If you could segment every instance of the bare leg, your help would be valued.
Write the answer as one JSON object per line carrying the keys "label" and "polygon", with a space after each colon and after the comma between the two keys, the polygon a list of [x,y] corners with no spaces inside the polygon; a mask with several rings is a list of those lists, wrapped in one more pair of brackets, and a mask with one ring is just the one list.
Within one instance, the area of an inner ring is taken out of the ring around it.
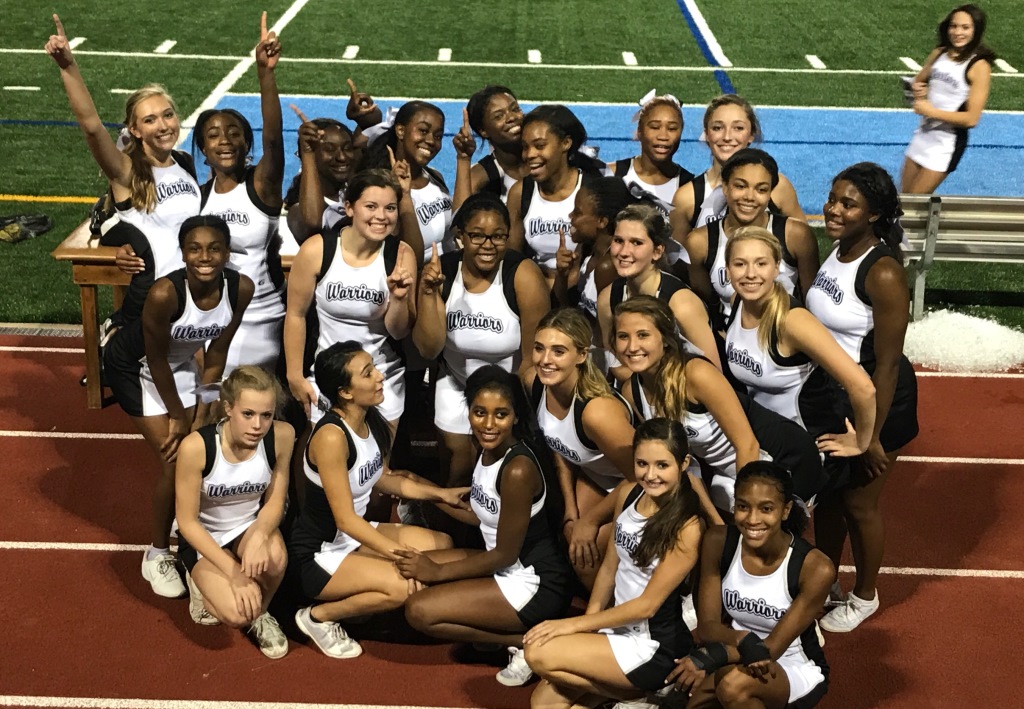
{"label": "bare leg", "polygon": [[526,659],[531,668],[548,682],[539,686],[531,700],[531,707],[567,707],[589,695],[614,699],[634,699],[644,696],[644,692],[633,685],[620,668],[614,656],[607,636],[599,633],[579,633],[554,638],[539,646],[535,644],[526,647]]}
{"label": "bare leg", "polygon": [[[599,528],[597,540],[597,557],[593,566],[586,566],[582,564],[574,564],[573,569],[580,580],[588,590],[592,590],[595,578],[600,567],[607,544],[608,537],[611,533],[613,524],[604,524]],[[581,518],[606,499],[607,493],[595,485],[587,478],[582,476],[577,479],[575,485],[577,505]]]}
{"label": "bare leg", "polygon": [[832,562],[837,574],[841,561],[842,553],[847,535],[847,526],[843,501],[844,492],[836,492],[824,498],[815,506],[813,515],[815,539],[815,544],[817,548],[827,555]]}
{"label": "bare leg", "polygon": [[[931,194],[938,188],[947,176],[948,172],[939,172],[922,167],[909,159],[905,159],[903,177],[901,181],[901,190],[906,193],[921,194]],[[913,167],[908,170],[908,164]]]}
{"label": "bare leg", "polygon": [[454,487],[469,485],[477,455],[473,437],[469,435],[449,432],[439,430],[439,443],[442,462],[442,473],[447,470],[447,486]]}
{"label": "bare leg", "polygon": [[863,487],[851,488],[843,492],[844,511],[850,535],[851,549],[856,567],[856,581],[854,592],[857,597],[866,600],[874,600],[877,576],[882,563],[885,538],[883,519],[879,505],[880,499],[886,480],[892,472],[897,459],[898,451],[886,453],[889,463],[884,473]]}
{"label": "bare leg", "polygon": [[411,596],[406,606],[406,617],[411,626],[430,636],[464,642],[498,643],[507,646],[522,647],[522,636],[526,629],[515,610],[507,601],[492,577],[461,580],[430,587],[420,591]]}
{"label": "bare leg", "polygon": [[[174,485],[174,463],[165,462],[160,449],[167,437],[169,429],[169,417],[165,414],[145,417],[131,417],[133,422],[155,454],[160,465],[160,473],[153,491],[152,502],[151,536],[153,548],[168,549],[170,532],[174,517],[175,492]],[[186,415],[190,420],[194,413],[194,407],[186,409]]]}

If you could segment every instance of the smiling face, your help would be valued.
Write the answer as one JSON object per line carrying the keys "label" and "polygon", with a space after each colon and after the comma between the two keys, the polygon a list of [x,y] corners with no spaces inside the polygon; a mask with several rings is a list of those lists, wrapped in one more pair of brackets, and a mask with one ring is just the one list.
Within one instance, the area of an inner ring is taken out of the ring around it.
{"label": "smiling face", "polygon": [[315,154],[318,172],[322,178],[336,185],[339,189],[348,180],[354,160],[355,151],[351,134],[332,126],[325,129]]}
{"label": "smiling face", "polygon": [[179,119],[169,99],[161,95],[155,95],[141,101],[135,106],[130,127],[131,134],[141,141],[148,154],[166,154],[173,150],[180,133]]}
{"label": "smiling face", "polygon": [[612,261],[618,275],[627,278],[635,277],[653,268],[664,252],[664,247],[655,243],[648,234],[643,224],[638,221],[618,221],[610,246]]}
{"label": "smiling face", "polygon": [[667,104],[660,104],[647,111],[641,120],[638,130],[638,136],[642,152],[651,161],[657,163],[670,161],[678,149],[680,144],[683,126],[679,109]]}
{"label": "smiling face", "polygon": [[618,316],[615,320],[614,345],[617,358],[634,373],[642,373],[658,366],[663,358],[665,347],[662,335],[650,318],[638,313],[626,312]]}
{"label": "smiling face", "polygon": [[569,237],[577,244],[592,243],[597,240],[599,233],[607,227],[607,219],[599,215],[597,211],[597,202],[592,194],[588,189],[581,187],[576,194],[573,210],[569,214],[571,225]]}
{"label": "smiling face", "polygon": [[971,42],[974,37],[975,27],[972,17],[966,12],[961,11],[954,14],[950,20],[948,31],[948,36],[950,44],[953,48],[959,50],[964,48]]}
{"label": "smiling face", "polygon": [[743,544],[749,548],[761,548],[782,532],[782,522],[787,519],[792,508],[793,502],[785,502],[778,486],[762,478],[754,477],[745,480],[735,488],[734,522],[741,533]]}
{"label": "smiling face", "polygon": [[212,282],[219,279],[230,258],[230,250],[223,234],[215,228],[206,226],[200,226],[192,229],[186,234],[182,244],[182,255],[189,278],[202,283]]}
{"label": "smiling face", "polygon": [[705,137],[713,156],[719,163],[723,163],[737,151],[750,145],[754,138],[752,126],[745,110],[740,106],[732,104],[727,104],[718,107],[709,118],[705,131]]}
{"label": "smiling face", "polygon": [[588,353],[578,349],[568,335],[553,327],[547,327],[536,332],[532,356],[532,362],[536,370],[537,378],[546,386],[556,386],[571,378],[578,376],[578,368],[586,359]]}
{"label": "smiling face", "polygon": [[245,448],[254,449],[273,426],[276,404],[275,392],[271,390],[261,391],[253,389],[242,389],[233,405],[225,402],[226,425],[230,428],[231,438],[236,444]]}
{"label": "smiling face", "polygon": [[444,124],[444,115],[432,109],[422,109],[414,113],[408,124],[395,126],[395,133],[398,140],[398,149],[395,156],[399,159],[404,159],[421,168],[427,166],[440,150],[443,138]]}
{"label": "smiling face", "polygon": [[221,172],[230,172],[244,162],[250,146],[246,144],[243,126],[236,116],[224,112],[214,114],[208,118],[203,126],[203,154],[210,167]]}
{"label": "smiling face", "polygon": [[644,440],[639,442],[634,451],[634,470],[637,481],[645,493],[655,500],[674,494],[678,487],[688,461],[678,462],[662,440]]}
{"label": "smiling face", "polygon": [[730,281],[740,298],[747,302],[755,302],[767,296],[772,290],[776,279],[779,275],[779,262],[775,260],[771,247],[762,240],[746,238],[732,243],[730,249],[730,255],[727,265],[727,270]]}
{"label": "smiling face", "polygon": [[496,145],[506,147],[519,147],[522,129],[523,113],[516,99],[508,94],[500,93],[490,97],[484,112],[481,136]]}
{"label": "smiling face", "polygon": [[360,235],[369,240],[377,242],[382,241],[393,231],[398,219],[398,200],[393,188],[387,187],[368,186],[360,195],[354,204],[346,200],[345,205],[346,214],[352,218],[352,226]]}
{"label": "smiling face", "polygon": [[856,238],[873,233],[873,224],[880,216],[871,212],[868,201],[852,182],[845,180],[837,180],[833,185],[823,209],[825,220],[825,233],[833,240]]}
{"label": "smiling face", "polygon": [[748,164],[740,166],[733,170],[728,181],[723,184],[723,192],[728,206],[728,210],[741,225],[751,224],[765,213],[770,200],[772,189],[772,176],[763,165]]}
{"label": "smiling face", "polygon": [[537,182],[547,182],[560,171],[568,168],[568,161],[567,156],[572,144],[571,137],[559,138],[557,134],[553,132],[548,124],[542,121],[532,121],[522,131],[522,150],[523,160],[530,169],[530,174]]}
{"label": "smiling face", "polygon": [[501,214],[494,211],[481,210],[474,213],[459,232],[464,246],[464,263],[471,263],[480,274],[491,273],[501,262],[506,250],[509,229]]}
{"label": "smiling face", "polygon": [[347,362],[346,369],[350,376],[351,380],[348,387],[340,391],[342,399],[362,408],[367,408],[381,404],[384,399],[383,385],[385,376],[375,367],[371,356],[365,352],[358,352]]}
{"label": "smiling face", "polygon": [[477,394],[469,406],[469,420],[471,429],[478,444],[483,451],[491,451],[503,449],[511,445],[513,437],[513,429],[516,419],[512,403],[503,392],[484,388]]}

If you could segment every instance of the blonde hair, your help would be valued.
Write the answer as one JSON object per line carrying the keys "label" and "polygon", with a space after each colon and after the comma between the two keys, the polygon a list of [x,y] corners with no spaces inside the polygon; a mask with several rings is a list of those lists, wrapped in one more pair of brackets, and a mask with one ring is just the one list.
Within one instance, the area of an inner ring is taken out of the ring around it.
{"label": "blonde hair", "polygon": [[285,394],[283,388],[277,378],[261,367],[253,365],[243,365],[234,369],[221,385],[221,391],[220,396],[222,403],[234,406],[243,390],[253,390],[259,392],[272,392],[274,397],[274,405],[275,413],[279,410],[285,399]]}
{"label": "blonde hair", "polygon": [[[155,208],[157,201],[152,165],[146,155],[142,141],[129,131],[127,135],[128,142],[124,152],[131,161],[132,169],[130,189],[132,206],[139,211],[152,212]],[[126,101],[124,125],[131,130],[136,124],[135,110],[142,101],[158,96],[166,99],[177,116],[179,111],[172,97],[162,85],[153,83],[146,85],[132,93]]]}
{"label": "blonde hair", "polygon": [[593,361],[589,351],[593,338],[592,326],[578,309],[566,307],[550,311],[542,318],[537,327],[537,332],[548,328],[557,330],[568,337],[578,352],[587,352],[584,361],[577,366],[578,374],[575,393],[582,399],[587,400],[604,396],[612,396],[611,388],[607,380]]}
{"label": "blonde hair", "polygon": [[636,314],[647,318],[662,337],[664,351],[654,389],[652,405],[658,414],[680,422],[686,413],[686,389],[685,362],[675,319],[667,303],[652,296],[640,295],[621,302],[614,310],[615,321],[624,314]]}
{"label": "blonde hair", "polygon": [[[769,350],[771,346],[771,334],[774,330],[781,338],[788,313],[790,309],[790,296],[781,283],[775,281],[771,290],[767,297],[758,327],[758,342],[763,349]],[[744,241],[756,241],[767,245],[776,266],[781,265],[782,253],[781,246],[777,237],[765,228],[756,226],[747,226],[737,229],[727,240],[725,250],[726,265],[731,261],[734,244]]]}

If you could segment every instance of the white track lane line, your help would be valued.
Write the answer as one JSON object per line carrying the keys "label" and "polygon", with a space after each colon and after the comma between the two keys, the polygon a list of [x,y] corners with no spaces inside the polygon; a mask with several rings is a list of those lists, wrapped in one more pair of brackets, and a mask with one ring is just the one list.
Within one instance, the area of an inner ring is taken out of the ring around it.
{"label": "white track lane line", "polygon": [[0,352],[14,352],[37,353],[84,353],[84,348],[69,348],[47,347],[11,346],[0,346]]}

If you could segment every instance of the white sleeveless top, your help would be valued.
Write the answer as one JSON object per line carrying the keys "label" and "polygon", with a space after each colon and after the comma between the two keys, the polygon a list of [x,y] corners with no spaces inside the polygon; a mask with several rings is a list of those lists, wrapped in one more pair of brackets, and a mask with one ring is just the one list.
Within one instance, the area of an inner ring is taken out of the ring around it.
{"label": "white sleeveless top", "polygon": [[146,212],[135,209],[129,202],[119,202],[116,206],[119,219],[138,228],[149,242],[154,262],[154,280],[182,267],[182,258],[178,240],[178,234],[182,223],[188,218],[199,214],[201,206],[199,185],[189,172],[175,162],[167,167],[152,166],[157,201],[153,212]]}
{"label": "white sleeveless top", "polygon": [[[546,272],[554,272],[556,265],[556,254],[558,249],[560,228],[568,235],[571,228],[570,213],[574,208],[575,198],[582,184],[582,171],[578,171],[576,185],[571,194],[561,201],[549,201],[542,196],[539,185],[535,185],[528,211],[523,217],[525,240],[533,252],[533,259]],[[571,250],[575,250],[576,244],[567,236],[566,247]]]}
{"label": "white sleeveless top", "polygon": [[537,408],[537,421],[549,448],[566,460],[578,466],[596,485],[609,492],[624,479],[624,475],[617,467],[603,452],[589,448],[581,441],[576,428],[574,409],[577,399],[576,395],[565,416],[560,419],[547,409],[547,391],[545,386]]}
{"label": "white sleeveless top", "polygon": [[[472,475],[470,502],[472,510],[480,521],[479,527],[487,552],[496,548],[498,525],[501,508],[501,499],[498,484],[498,475],[502,465],[514,448],[510,448],[501,459],[489,465],[482,464],[482,456],[478,459]],[[532,503],[530,514],[531,520],[538,515],[542,514],[546,498],[546,487],[542,494]],[[507,569],[522,568],[522,562],[518,559]]]}
{"label": "white sleeveless top", "polygon": [[[735,290],[729,279],[725,255],[727,240],[724,229],[724,216],[723,219],[706,225],[709,232],[709,247],[714,240],[716,246],[709,271],[712,286],[719,297],[722,313],[726,318],[730,317]],[[791,296],[795,293],[798,280],[798,270],[783,258],[780,262],[777,282],[781,283]],[[769,218],[765,228],[776,236],[782,245],[784,254],[788,253],[785,240],[786,217],[769,212]],[[717,228],[719,237],[712,240],[710,231]]]}
{"label": "white sleeveless top", "polygon": [[637,498],[624,508],[615,521],[614,534],[616,553],[619,561],[615,577],[614,596],[614,605],[617,606],[639,597],[643,593],[660,561],[656,556],[649,567],[642,568],[637,566],[632,556],[641,541],[648,518],[640,514],[636,508],[638,501],[644,496],[642,492]]}
{"label": "white sleeveless top", "polygon": [[[622,177],[623,182],[627,185],[635,184],[656,197],[667,205],[671,205],[675,194],[680,186],[681,172],[663,184],[657,185],[646,182],[638,176],[635,170],[635,158],[630,160],[628,172]],[[668,217],[667,213],[663,212],[664,216]]]}
{"label": "white sleeveless top", "polygon": [[[200,490],[199,521],[220,546],[227,542],[229,533],[255,520],[260,510],[262,498],[270,483],[273,472],[265,450],[265,444],[262,440],[247,460],[231,463],[224,457],[222,446],[223,421],[216,425],[216,433],[214,437],[216,452],[212,469],[203,477]],[[274,436],[274,430],[272,425],[267,436]]]}
{"label": "white sleeveless top", "polygon": [[[938,111],[957,112],[962,110],[970,91],[970,85],[967,79],[967,72],[972,63],[973,56],[963,61],[954,61],[946,51],[937,57],[932,66],[928,82],[928,100]],[[922,118],[921,126],[922,130],[939,130],[953,133],[957,128],[945,122],[930,118]]]}
{"label": "white sleeveless top", "polygon": [[884,248],[881,243],[869,249],[853,262],[845,263],[838,261],[838,241],[821,266],[807,295],[807,308],[832,334],[843,349],[857,362],[863,364],[865,360],[864,352],[865,340],[873,335],[874,325],[873,308],[861,299],[858,292],[858,272],[862,263],[875,249]]}
{"label": "white sleeveless top", "polygon": [[495,269],[495,278],[485,292],[472,294],[465,289],[461,263],[446,302],[446,339],[442,354],[444,370],[463,388],[470,373],[487,364],[496,364],[511,372],[518,368],[521,350],[521,321],[506,301],[503,288],[503,269],[500,262]]}
{"label": "white sleeveless top", "polygon": [[449,233],[452,221],[452,203],[450,195],[437,183],[429,173],[423,172],[428,178],[428,183],[425,187],[411,190],[411,195],[425,249],[423,259],[424,263],[431,258],[433,244],[437,243],[439,254],[453,250],[454,244],[450,242]]}
{"label": "white sleeveless top", "polygon": [[277,296],[282,289],[276,288],[271,278],[268,263],[268,250],[277,235],[280,211],[264,204],[256,192],[252,179],[254,172],[250,170],[245,180],[227,193],[217,193],[215,184],[211,187],[201,214],[219,216],[228,224],[231,236],[231,246],[230,267],[251,278],[255,286],[253,303],[269,296]]}
{"label": "white sleeveless top", "polygon": [[384,320],[390,301],[390,291],[387,284],[383,242],[373,261],[366,266],[354,267],[345,262],[339,236],[338,245],[333,258],[314,291],[319,324],[317,354],[337,342],[356,340],[373,358],[374,364],[386,378],[401,367],[401,359],[386,329]]}

